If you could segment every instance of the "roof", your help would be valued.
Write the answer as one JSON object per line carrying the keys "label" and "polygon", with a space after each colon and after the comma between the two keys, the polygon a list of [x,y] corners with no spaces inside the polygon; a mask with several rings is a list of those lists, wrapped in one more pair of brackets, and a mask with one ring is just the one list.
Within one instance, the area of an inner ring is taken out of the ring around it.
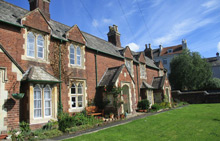
{"label": "roof", "polygon": [[47,81],[54,82],[58,82],[56,83],[60,82],[59,80],[49,73],[42,68],[37,66],[33,66],[29,68],[25,73],[21,81],[42,81],[42,82],[44,81],[49,82]]}
{"label": "roof", "polygon": [[110,68],[109,67],[103,76],[99,83],[99,86],[110,86],[114,85],[117,80],[118,76],[119,78],[120,73],[125,66],[126,65],[121,65],[121,66]]}
{"label": "roof", "polygon": [[141,87],[139,88],[152,89],[156,89],[154,87],[145,82],[142,82]]}
{"label": "roof", "polygon": [[160,69],[155,65],[154,61],[146,56],[145,57],[147,67],[148,66],[155,69]]}
{"label": "roof", "polygon": [[159,56],[160,54],[160,49],[153,49],[153,56],[154,58]]}
{"label": "roof", "polygon": [[163,87],[165,80],[166,76],[164,75],[165,76],[158,77],[154,77],[154,79],[152,85],[153,87],[157,89],[161,89]]}
{"label": "roof", "polygon": [[[183,53],[181,52],[183,51],[182,44],[179,45],[167,47],[163,47],[161,52],[160,53],[160,49],[154,49],[153,52],[153,56],[156,57],[168,55],[177,54]],[[168,52],[169,49],[172,49],[173,51],[169,53]]]}
{"label": "roof", "polygon": [[206,58],[207,60],[211,65],[212,66],[219,66],[220,64],[220,59],[217,59],[217,57],[212,57],[210,58]]}

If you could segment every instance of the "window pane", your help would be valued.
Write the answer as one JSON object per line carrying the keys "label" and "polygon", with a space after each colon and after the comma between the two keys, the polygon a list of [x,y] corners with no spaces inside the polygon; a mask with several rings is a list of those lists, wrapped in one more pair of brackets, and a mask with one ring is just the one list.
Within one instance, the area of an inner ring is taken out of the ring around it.
{"label": "window pane", "polygon": [[79,82],[78,87],[78,94],[82,94],[82,86]]}
{"label": "window pane", "polygon": [[48,109],[45,109],[45,116],[50,116],[51,115],[51,111],[50,108],[46,108]]}
{"label": "window pane", "polygon": [[77,47],[77,65],[81,65],[81,51],[80,47]]}
{"label": "window pane", "polygon": [[51,106],[51,102],[49,101],[45,101],[45,108],[50,108]]}
{"label": "window pane", "polygon": [[35,36],[34,37],[33,33],[30,32],[29,34],[28,32],[27,41],[27,56],[34,57],[34,53],[35,47],[34,48]]}
{"label": "window pane", "polygon": [[72,44],[70,47],[70,54],[74,54],[74,46]]}
{"label": "window pane", "polygon": [[83,103],[82,96],[78,96],[78,107],[82,107],[83,105]]}
{"label": "window pane", "polygon": [[71,94],[76,94],[76,92],[75,85],[73,83],[71,89]]}
{"label": "window pane", "polygon": [[72,97],[72,106],[73,108],[76,107],[76,98],[74,97]]}
{"label": "window pane", "polygon": [[74,54],[70,54],[70,59],[74,60],[75,58],[74,59]]}

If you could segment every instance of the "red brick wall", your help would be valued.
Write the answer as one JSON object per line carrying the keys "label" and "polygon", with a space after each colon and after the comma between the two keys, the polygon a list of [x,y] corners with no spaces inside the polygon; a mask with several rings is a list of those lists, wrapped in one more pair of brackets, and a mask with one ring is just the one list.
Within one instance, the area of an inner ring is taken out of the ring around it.
{"label": "red brick wall", "polygon": [[68,39],[70,39],[70,40],[78,42],[84,44],[86,43],[84,38],[82,34],[77,26],[78,25],[74,25],[70,30],[69,32],[68,30]]}
{"label": "red brick wall", "polygon": [[5,82],[5,88],[4,88],[8,93],[8,98],[3,105],[4,108],[7,109],[7,116],[4,120],[4,125],[6,125],[8,130],[15,128],[18,128],[19,124],[19,100],[17,100],[12,97],[12,93],[19,93],[20,84],[21,83],[17,81],[17,74],[14,72],[12,72],[12,63],[4,53],[0,52],[0,67],[6,67],[7,69],[7,76],[8,80],[9,81]]}
{"label": "red brick wall", "polygon": [[[89,99],[93,99],[95,95],[96,91],[96,80],[95,63],[95,52],[89,49],[86,49],[86,70],[87,88],[87,94],[89,97]],[[97,64],[98,82],[99,82],[102,77],[107,69],[108,68],[113,67],[120,66],[125,63],[123,59],[119,59],[111,56],[102,54],[100,53],[101,54],[97,54]]]}
{"label": "red brick wall", "polygon": [[152,85],[153,79],[154,77],[158,77],[159,75],[159,74],[158,70],[152,69],[147,67],[146,69],[147,77],[147,83],[151,85]]}
{"label": "red brick wall", "polygon": [[126,47],[126,49],[124,53],[124,56],[127,58],[133,59],[133,57],[131,53],[131,49],[130,51],[129,47]]}

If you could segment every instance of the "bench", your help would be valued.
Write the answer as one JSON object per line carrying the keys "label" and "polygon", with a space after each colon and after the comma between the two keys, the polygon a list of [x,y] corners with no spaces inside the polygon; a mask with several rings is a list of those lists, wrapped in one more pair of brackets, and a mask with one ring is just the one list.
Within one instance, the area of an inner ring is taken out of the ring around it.
{"label": "bench", "polygon": [[88,106],[90,107],[86,107],[86,109],[87,115],[94,116],[104,116],[104,110],[99,110],[97,106]]}

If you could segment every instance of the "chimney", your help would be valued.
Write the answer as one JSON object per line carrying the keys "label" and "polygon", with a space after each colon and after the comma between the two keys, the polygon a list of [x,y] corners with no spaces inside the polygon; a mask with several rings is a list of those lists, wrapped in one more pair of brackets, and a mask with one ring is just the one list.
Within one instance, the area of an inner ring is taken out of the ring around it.
{"label": "chimney", "polygon": [[216,56],[217,60],[219,60],[219,53],[217,51]]}
{"label": "chimney", "polygon": [[50,20],[50,14],[49,10],[50,0],[29,0],[30,7],[30,11],[35,10],[33,9],[39,8],[44,15],[47,20]]}
{"label": "chimney", "polygon": [[162,52],[163,48],[163,46],[161,45],[159,45],[160,52]]}
{"label": "chimney", "polygon": [[108,35],[108,41],[112,43],[114,45],[118,47],[121,47],[120,37],[120,33],[118,31],[118,26],[114,25],[113,26],[109,26],[109,31],[107,35]]}
{"label": "chimney", "polygon": [[187,49],[187,42],[184,38],[182,41],[182,49]]}
{"label": "chimney", "polygon": [[153,50],[151,48],[151,44],[148,45],[150,47],[148,48],[146,43],[145,46],[145,51],[144,49],[145,56],[150,57],[148,58],[153,59]]}

